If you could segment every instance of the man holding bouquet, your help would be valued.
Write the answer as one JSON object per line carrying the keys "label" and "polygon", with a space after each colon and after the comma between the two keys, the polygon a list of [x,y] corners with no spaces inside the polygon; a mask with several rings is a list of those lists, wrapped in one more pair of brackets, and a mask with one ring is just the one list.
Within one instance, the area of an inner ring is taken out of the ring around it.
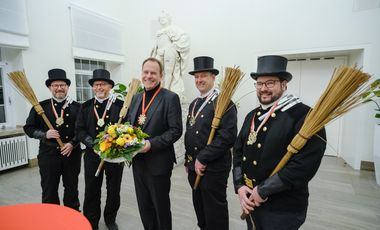
{"label": "man holding bouquet", "polygon": [[182,121],[180,101],[178,95],[166,89],[161,87],[162,74],[163,70],[162,65],[159,60],[152,58],[147,58],[142,65],[142,82],[145,88],[143,92],[134,96],[127,116],[130,123],[141,128],[143,132],[147,133],[150,137],[146,139],[144,148],[133,159],[133,172],[137,199],[140,215],[145,230],[168,230],[172,229],[172,223],[169,194],[171,183],[170,179],[172,173],[173,165],[176,161],[173,144],[179,139],[182,134]]}
{"label": "man holding bouquet", "polygon": [[[97,135],[105,129],[106,125],[117,123],[119,118],[120,111],[123,105],[122,101],[113,96],[110,92],[114,85],[114,81],[110,79],[110,74],[107,70],[101,69],[93,70],[93,78],[88,81],[92,87],[94,94],[94,98],[84,102],[81,108],[76,125],[76,131],[78,138],[86,147],[84,158],[85,180],[85,194],[83,210],[86,217],[90,222],[93,229],[98,229],[98,225],[101,214],[101,190],[103,179],[103,170],[98,176],[94,176],[100,162],[100,158],[98,154],[94,152],[94,141]],[[104,168],[106,179],[107,195],[104,213],[104,219],[108,229],[113,230],[118,229],[116,222],[116,217],[120,204],[120,190],[124,163],[114,163],[104,162]]]}

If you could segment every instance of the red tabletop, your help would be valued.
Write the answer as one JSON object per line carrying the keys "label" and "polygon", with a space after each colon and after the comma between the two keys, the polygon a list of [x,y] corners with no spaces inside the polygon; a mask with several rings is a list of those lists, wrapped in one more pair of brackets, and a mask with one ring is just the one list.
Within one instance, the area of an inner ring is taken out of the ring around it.
{"label": "red tabletop", "polygon": [[67,207],[51,204],[17,204],[19,205],[0,206],[0,230],[21,230],[26,229],[37,230],[92,230],[91,226],[87,219],[79,212]]}

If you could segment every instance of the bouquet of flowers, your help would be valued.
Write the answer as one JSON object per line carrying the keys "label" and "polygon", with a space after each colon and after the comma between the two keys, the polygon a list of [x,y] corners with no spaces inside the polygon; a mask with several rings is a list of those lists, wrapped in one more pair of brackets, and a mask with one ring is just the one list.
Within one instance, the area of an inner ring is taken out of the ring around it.
{"label": "bouquet of flowers", "polygon": [[100,132],[96,137],[95,142],[94,149],[100,156],[104,160],[110,162],[121,162],[125,161],[129,167],[132,163],[132,159],[145,144],[145,138],[149,137],[149,135],[145,133],[138,127],[134,127],[127,122],[124,124],[114,124],[106,126],[104,131]]}

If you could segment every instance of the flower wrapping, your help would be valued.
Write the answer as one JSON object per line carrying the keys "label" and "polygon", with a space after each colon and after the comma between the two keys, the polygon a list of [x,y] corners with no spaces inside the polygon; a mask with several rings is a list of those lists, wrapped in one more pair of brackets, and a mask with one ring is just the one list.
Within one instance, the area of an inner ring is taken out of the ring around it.
{"label": "flower wrapping", "polygon": [[129,167],[131,165],[133,157],[144,147],[145,143],[145,138],[149,137],[149,135],[143,132],[139,127],[134,127],[127,122],[124,124],[112,124],[106,126],[104,130],[97,135],[94,144],[94,149],[100,156],[103,160],[110,162],[121,162],[125,161]]}

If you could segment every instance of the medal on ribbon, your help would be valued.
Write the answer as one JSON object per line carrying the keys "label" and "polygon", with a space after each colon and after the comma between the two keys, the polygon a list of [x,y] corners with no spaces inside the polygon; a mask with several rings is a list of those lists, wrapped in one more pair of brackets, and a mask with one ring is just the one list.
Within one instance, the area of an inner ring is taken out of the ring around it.
{"label": "medal on ribbon", "polygon": [[161,87],[160,86],[154,94],[147,106],[145,106],[145,104],[146,92],[143,93],[142,104],[142,112],[139,116],[138,119],[138,123],[141,127],[142,126],[145,124],[147,118],[146,113],[148,109],[161,89]]}
{"label": "medal on ribbon", "polygon": [[53,113],[56,119],[55,122],[56,126],[58,127],[64,124],[64,111],[68,105],[73,101],[71,100],[69,99],[71,98],[66,98],[66,101],[62,107],[60,113],[60,115],[59,116],[55,108],[54,103],[52,97],[51,99],[51,104]]}
{"label": "medal on ribbon", "polygon": [[210,100],[213,100],[217,95],[219,93],[215,90],[213,90],[207,97],[196,113],[195,115],[195,108],[199,98],[198,97],[194,104],[192,109],[189,121],[189,125],[191,126],[195,125],[196,121],[197,118],[200,113]]}
{"label": "medal on ribbon", "polygon": [[101,119],[99,116],[98,111],[97,113],[95,102],[96,104],[96,99],[94,99],[94,106],[93,108],[95,116],[97,120],[97,126],[102,127],[105,125],[105,119],[107,112],[110,108],[114,100],[114,97],[111,95],[108,100],[107,103],[106,107],[103,113]]}
{"label": "medal on ribbon", "polygon": [[256,112],[254,115],[251,122],[251,126],[249,134],[247,140],[247,145],[254,145],[252,144],[256,143],[258,134],[261,129],[271,116],[275,110],[276,106],[277,108],[278,101],[276,101],[272,106],[268,113],[267,114],[265,118],[260,124],[256,131],[255,130],[255,122]]}
{"label": "medal on ribbon", "polygon": [[146,115],[144,114],[140,114],[138,118],[138,124],[141,126],[145,123],[146,119]]}

